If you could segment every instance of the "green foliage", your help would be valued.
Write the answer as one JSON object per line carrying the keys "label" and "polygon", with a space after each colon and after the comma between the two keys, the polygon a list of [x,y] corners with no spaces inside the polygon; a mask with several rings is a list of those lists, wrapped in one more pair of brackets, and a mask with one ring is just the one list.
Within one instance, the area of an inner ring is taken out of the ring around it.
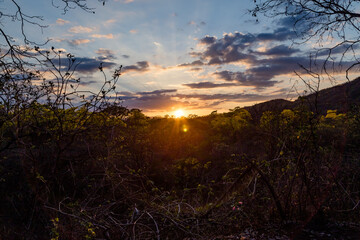
{"label": "green foliage", "polygon": [[[359,114],[355,111],[346,114],[329,111],[326,115],[315,118],[312,113],[303,109],[286,109],[281,112],[265,112],[258,123],[253,121],[249,112],[239,108],[223,114],[214,113],[206,117],[195,117],[178,119],[168,118],[148,118],[138,109],[130,110],[114,106],[93,112],[81,107],[77,108],[57,109],[44,104],[31,104],[11,121],[5,116],[1,126],[2,146],[0,168],[0,188],[7,196],[1,199],[5,204],[2,210],[7,216],[12,216],[19,208],[27,219],[13,219],[12,223],[20,224],[23,229],[33,214],[41,226],[32,221],[32,231],[52,239],[68,239],[72,237],[87,239],[105,238],[105,236],[124,236],[148,239],[155,238],[160,230],[164,236],[176,238],[210,233],[209,224],[221,226],[233,226],[238,230],[250,225],[254,226],[278,219],[305,219],[318,210],[320,204],[326,204],[328,211],[351,208],[353,202],[359,200],[356,194],[359,190],[358,182],[350,179],[359,179],[357,158],[360,154],[357,147],[360,141]],[[14,229],[14,225],[6,223],[0,220],[5,227],[1,230],[4,234]],[[126,223],[135,228],[118,228],[120,224]],[[4,147],[12,139],[17,139],[12,146]],[[234,229],[225,227],[220,231],[229,232]],[[342,192],[344,187],[348,190],[346,197]],[[344,151],[349,157],[343,161]],[[194,226],[195,218],[199,224]]]}

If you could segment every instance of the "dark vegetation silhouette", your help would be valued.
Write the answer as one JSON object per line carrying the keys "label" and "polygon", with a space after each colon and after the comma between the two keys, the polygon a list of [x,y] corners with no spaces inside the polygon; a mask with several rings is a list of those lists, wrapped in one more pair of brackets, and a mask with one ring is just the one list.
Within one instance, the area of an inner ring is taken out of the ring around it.
{"label": "dark vegetation silhouette", "polygon": [[319,46],[310,54],[311,66],[306,68],[307,72],[316,78],[320,77],[318,72],[326,73],[331,80],[332,78],[332,73],[340,68],[340,71],[346,71],[346,77],[349,81],[349,74],[354,71],[357,71],[359,63],[358,51],[360,40],[360,22],[359,24],[360,15],[358,11],[360,4],[359,0],[292,0],[288,1],[278,0],[254,0],[255,7],[249,11],[256,18],[260,15],[264,15],[268,17],[283,17],[289,22],[293,22],[292,27],[297,37],[293,40],[295,44],[301,44],[311,40]]}
{"label": "dark vegetation silhouette", "polygon": [[[359,222],[360,185],[359,158],[360,153],[359,80],[304,96],[293,102],[276,100],[245,108],[235,108],[226,113],[213,112],[209,116],[181,118],[149,118],[138,109],[125,109],[112,95],[121,72],[121,66],[109,79],[100,65],[98,70],[104,73],[104,83],[97,93],[77,90],[81,80],[76,75],[76,58],[55,49],[45,50],[40,47],[29,48],[30,41],[24,33],[24,45],[16,45],[2,29],[2,36],[7,44],[7,51],[1,51],[0,99],[0,239],[182,239],[187,238],[210,239],[215,236],[239,233],[248,228],[272,234],[295,234],[316,215],[320,222],[336,221]],[[17,7],[16,20],[41,26],[12,0]],[[87,11],[92,11],[82,0],[62,1],[65,12],[75,6]],[[50,73],[52,78],[45,78],[45,73]],[[59,61],[66,61],[65,68]]]}

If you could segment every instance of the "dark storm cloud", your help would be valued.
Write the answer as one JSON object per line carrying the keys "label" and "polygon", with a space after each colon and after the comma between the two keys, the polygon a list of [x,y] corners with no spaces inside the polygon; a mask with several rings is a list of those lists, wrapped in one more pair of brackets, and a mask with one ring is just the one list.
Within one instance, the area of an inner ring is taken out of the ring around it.
{"label": "dark storm cloud", "polygon": [[149,63],[146,61],[140,61],[135,64],[137,65],[131,65],[123,67],[122,70],[123,73],[133,71],[138,72],[142,72],[147,71],[149,67]]}
{"label": "dark storm cloud", "polygon": [[201,89],[212,88],[227,87],[231,86],[235,86],[238,84],[232,83],[221,83],[217,84],[212,82],[201,82],[197,83],[183,84],[183,86],[185,86],[189,87],[193,89]]}

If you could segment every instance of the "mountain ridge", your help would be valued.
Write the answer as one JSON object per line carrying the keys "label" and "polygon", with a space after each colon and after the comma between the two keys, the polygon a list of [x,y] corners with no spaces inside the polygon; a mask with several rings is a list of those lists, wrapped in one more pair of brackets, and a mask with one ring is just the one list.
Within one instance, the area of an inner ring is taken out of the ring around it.
{"label": "mountain ridge", "polygon": [[318,91],[305,96],[299,96],[297,100],[293,101],[282,99],[275,99],[261,103],[256,104],[252,106],[248,106],[244,107],[252,116],[256,118],[260,118],[263,112],[268,111],[280,112],[285,109],[293,109],[300,106],[304,106],[315,113],[320,114],[326,114],[327,110],[336,110],[340,112],[348,112],[352,106],[360,103],[360,76],[351,81],[328,88],[324,89]]}

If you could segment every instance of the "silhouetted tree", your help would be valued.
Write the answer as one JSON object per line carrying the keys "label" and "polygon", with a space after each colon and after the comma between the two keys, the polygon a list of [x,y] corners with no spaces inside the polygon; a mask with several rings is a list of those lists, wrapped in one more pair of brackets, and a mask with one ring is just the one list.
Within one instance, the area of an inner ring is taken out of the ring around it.
{"label": "silhouetted tree", "polygon": [[[360,63],[357,51],[360,41],[360,12],[359,14],[360,1],[356,0],[263,0],[258,1],[254,0],[255,6],[250,12],[256,17],[261,13],[268,17],[274,17],[279,16],[292,18],[294,30],[300,39],[299,43],[303,43],[312,39],[319,44],[320,48],[314,53],[313,59],[321,59],[323,70],[327,73],[329,65],[333,66],[334,61],[339,61],[345,65],[347,78],[350,71],[355,69]],[[336,59],[336,54],[341,54],[340,59]],[[329,47],[329,40],[331,43]]]}

